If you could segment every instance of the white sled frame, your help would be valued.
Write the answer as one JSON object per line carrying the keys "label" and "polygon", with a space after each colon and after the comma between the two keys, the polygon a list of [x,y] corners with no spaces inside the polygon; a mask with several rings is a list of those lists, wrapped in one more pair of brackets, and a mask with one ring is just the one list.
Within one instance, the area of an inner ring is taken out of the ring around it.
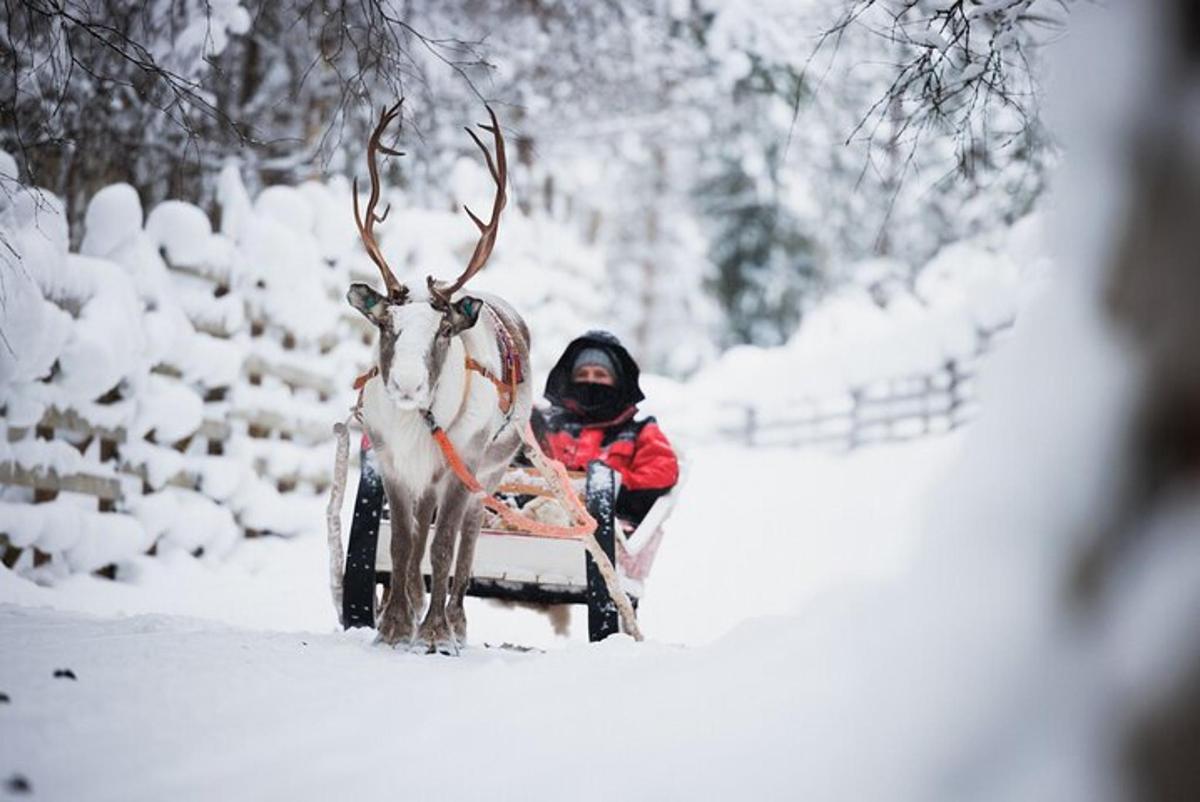
{"label": "white sled frame", "polygon": [[[484,527],[477,541],[472,570],[472,588],[516,591],[533,589],[548,596],[584,599],[587,587],[585,549],[579,540],[547,537],[524,532]],[[686,478],[686,464],[681,461],[679,481],[670,492],[657,499],[639,526],[627,536],[619,521],[615,526],[618,576],[623,590],[635,599],[642,598],[645,583],[664,532],[663,528],[673,509]],[[390,550],[391,534],[390,521],[384,519],[380,524],[376,550],[376,571],[391,574]],[[422,572],[427,581],[432,574],[428,550],[422,557]]]}

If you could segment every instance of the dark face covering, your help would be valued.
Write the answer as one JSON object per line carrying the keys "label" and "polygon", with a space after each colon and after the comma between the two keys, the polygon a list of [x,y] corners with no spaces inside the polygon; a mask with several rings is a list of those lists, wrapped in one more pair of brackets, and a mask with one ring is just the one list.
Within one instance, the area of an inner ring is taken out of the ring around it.
{"label": "dark face covering", "polygon": [[[640,372],[636,363],[616,338],[606,332],[592,331],[571,342],[547,376],[545,397],[553,405],[566,410],[589,425],[603,425],[632,414],[644,396],[638,382]],[[613,386],[575,381],[575,370],[590,364],[598,364],[608,370],[614,380]],[[594,348],[609,356],[607,360],[595,361],[591,352]]]}
{"label": "dark face covering", "polygon": [[625,409],[622,390],[615,386],[585,382],[570,382],[566,396],[567,406],[574,412],[591,421],[601,422],[617,418]]}

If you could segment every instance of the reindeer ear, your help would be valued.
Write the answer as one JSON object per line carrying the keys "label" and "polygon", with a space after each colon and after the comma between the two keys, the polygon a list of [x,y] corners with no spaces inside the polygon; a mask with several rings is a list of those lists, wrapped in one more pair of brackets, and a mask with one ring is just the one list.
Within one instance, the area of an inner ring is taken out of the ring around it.
{"label": "reindeer ear", "polygon": [[451,304],[451,317],[453,333],[457,334],[475,325],[483,305],[480,299],[468,295]]}
{"label": "reindeer ear", "polygon": [[364,283],[353,283],[347,293],[347,299],[349,303],[369,320],[377,325],[381,325],[385,322],[388,304],[387,298]]}

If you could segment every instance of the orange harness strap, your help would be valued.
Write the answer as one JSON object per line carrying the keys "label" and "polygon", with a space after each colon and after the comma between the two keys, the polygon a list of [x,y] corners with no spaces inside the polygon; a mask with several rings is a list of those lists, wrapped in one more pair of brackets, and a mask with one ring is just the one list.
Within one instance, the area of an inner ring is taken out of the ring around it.
{"label": "orange harness strap", "polygon": [[[567,527],[546,524],[514,510],[492,495],[486,494],[483,487],[465,465],[443,429],[433,424],[431,428],[432,435],[442,451],[449,467],[464,485],[474,493],[483,494],[482,503],[501,517],[505,523],[543,537],[569,539],[580,539],[595,531],[597,523],[570,489],[570,480],[561,462],[547,460],[568,497],[574,502],[572,511],[578,523]],[[536,441],[531,442],[536,448]]]}
{"label": "orange harness strap", "polygon": [[353,389],[358,391],[361,394],[367,382],[379,374],[379,370],[378,366],[374,366],[367,371],[356,378],[353,384]]}
{"label": "orange harness strap", "polygon": [[500,412],[507,414],[511,408],[516,392],[515,374],[508,384],[496,376],[484,366],[468,355],[465,361],[467,371],[475,371],[491,382],[495,386],[498,396]]}

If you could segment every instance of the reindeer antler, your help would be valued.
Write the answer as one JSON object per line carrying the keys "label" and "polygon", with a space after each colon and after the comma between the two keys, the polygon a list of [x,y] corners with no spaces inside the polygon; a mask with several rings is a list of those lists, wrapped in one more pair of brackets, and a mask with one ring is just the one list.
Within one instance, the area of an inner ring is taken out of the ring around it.
{"label": "reindeer antler", "polygon": [[404,99],[400,98],[394,106],[383,108],[378,122],[369,138],[367,151],[371,188],[365,216],[360,215],[356,176],[353,181],[353,204],[356,225],[368,254],[380,271],[390,298],[397,301],[402,300],[409,291],[396,277],[388,265],[374,236],[374,223],[383,223],[390,211],[390,203],[381,215],[374,213],[380,194],[380,183],[376,157],[378,150],[389,156],[403,156],[402,152],[381,145],[380,139],[392,121],[399,116]]}
{"label": "reindeer antler", "polygon": [[464,204],[464,210],[480,231],[480,237],[466,269],[451,285],[436,281],[432,276],[428,276],[427,281],[431,295],[442,302],[448,304],[452,295],[485,266],[495,245],[500,214],[507,202],[506,187],[507,164],[503,137],[494,110],[487,106],[492,125],[477,124],[480,129],[493,133],[495,141],[496,155],[494,162],[490,152],[474,131],[469,127],[465,129],[483,153],[490,173],[497,185],[491,216],[486,225]]}

